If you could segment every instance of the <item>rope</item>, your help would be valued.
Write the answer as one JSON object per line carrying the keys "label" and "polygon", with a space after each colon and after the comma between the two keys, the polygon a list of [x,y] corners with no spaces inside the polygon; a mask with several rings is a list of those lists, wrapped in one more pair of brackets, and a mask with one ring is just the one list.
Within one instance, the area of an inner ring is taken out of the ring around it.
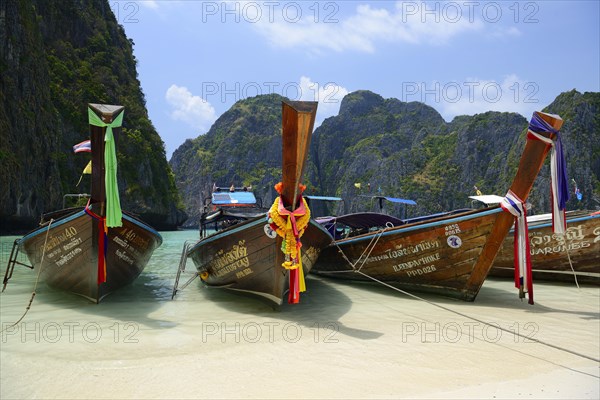
{"label": "rope", "polygon": [[[394,227],[390,222],[387,222],[385,228],[375,232],[369,243],[365,248],[355,263],[352,263],[345,254],[336,241],[334,243],[338,249],[342,256],[349,264],[352,268],[352,271],[360,271],[363,267],[371,253],[377,244],[383,233],[390,229]],[[356,270],[356,266],[361,260],[367,251],[368,249],[368,253],[362,262],[360,267]],[[334,272],[352,272],[349,270],[347,271],[331,271]]]}
{"label": "rope", "polygon": [[563,234],[563,236],[565,243],[565,247],[569,263],[571,270],[573,273],[573,275],[577,288],[580,289],[577,278],[577,275],[572,264],[571,257],[570,259],[569,244],[567,241],[566,234]]}
{"label": "rope", "polygon": [[[353,264],[349,260],[337,243],[336,244],[344,259],[352,266],[353,270],[343,271],[338,272],[355,272],[367,278],[417,300],[427,303],[431,305],[473,321],[492,327],[530,341],[549,347],[572,354],[573,355],[593,361],[600,364],[600,359],[562,347],[537,339],[533,338],[487,322],[460,312],[449,308],[415,295],[404,290],[400,289],[360,271],[355,269]],[[593,375],[580,371],[576,371],[584,374],[589,375],[600,379],[600,376]],[[380,236],[383,232],[382,229]]]}
{"label": "rope", "polygon": [[40,262],[40,266],[36,278],[32,294],[28,304],[23,314],[16,322],[9,326],[7,326],[0,331],[0,333],[4,332],[6,329],[14,327],[22,321],[30,309],[34,299],[36,295],[36,291],[38,284],[44,261],[46,249],[47,242],[49,234],[50,228],[54,220],[55,219],[50,219],[47,229],[46,235],[42,252],[42,257]]}

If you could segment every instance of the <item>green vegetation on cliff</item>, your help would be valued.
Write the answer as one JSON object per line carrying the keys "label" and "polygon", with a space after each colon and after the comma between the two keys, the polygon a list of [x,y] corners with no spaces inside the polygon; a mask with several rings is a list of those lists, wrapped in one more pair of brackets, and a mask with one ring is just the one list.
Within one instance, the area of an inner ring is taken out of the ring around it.
{"label": "green vegetation on cliff", "polygon": [[158,228],[175,228],[184,218],[173,174],[166,160],[164,145],[148,117],[144,97],[137,76],[133,45],[117,22],[106,0],[76,0],[56,2],[42,0],[28,1],[9,0],[0,4],[0,54],[2,72],[0,98],[0,127],[3,132],[0,148],[2,187],[7,189],[0,194],[0,223],[7,229],[30,225],[39,218],[40,213],[61,207],[63,194],[90,190],[87,181],[78,189],[75,185],[89,157],[73,154],[71,146],[88,138],[89,132],[86,109],[88,102],[125,105],[124,129],[118,143],[119,181],[124,209],[137,213]]}

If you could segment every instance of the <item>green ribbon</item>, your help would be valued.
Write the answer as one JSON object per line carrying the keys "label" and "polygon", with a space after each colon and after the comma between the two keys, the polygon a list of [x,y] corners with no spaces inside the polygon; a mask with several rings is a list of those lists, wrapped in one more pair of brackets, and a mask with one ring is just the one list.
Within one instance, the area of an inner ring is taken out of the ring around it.
{"label": "green ribbon", "polygon": [[112,129],[121,126],[123,118],[124,112],[123,110],[112,123],[108,124],[102,121],[92,109],[88,108],[89,123],[94,126],[101,127],[106,127],[104,160],[105,162],[105,181],[106,203],[106,227],[118,227],[122,226],[122,212],[120,202],[117,180],[117,163],[115,142]]}

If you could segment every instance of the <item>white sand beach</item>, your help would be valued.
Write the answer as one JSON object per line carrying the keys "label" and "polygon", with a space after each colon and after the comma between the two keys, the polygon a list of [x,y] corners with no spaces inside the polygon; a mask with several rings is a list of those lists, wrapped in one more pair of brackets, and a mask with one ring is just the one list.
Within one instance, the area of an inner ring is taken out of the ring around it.
{"label": "white sand beach", "polygon": [[[2,332],[0,363],[2,399],[45,398],[134,398],[138,399],[193,398],[525,398],[529,399],[600,398],[600,372],[600,288],[559,284],[535,283],[536,304],[532,306],[520,301],[511,281],[487,280],[474,304],[428,295],[423,298],[467,316],[462,316],[375,284],[345,283],[309,276],[308,289],[297,306],[285,305],[278,312],[258,300],[204,287],[197,280],[170,301],[172,275],[144,273],[135,284],[116,293],[99,306],[41,287],[33,306],[23,322],[12,328],[7,326],[21,315],[30,296],[24,284],[10,287],[0,296]],[[560,349],[535,342],[529,338],[547,343]]]}

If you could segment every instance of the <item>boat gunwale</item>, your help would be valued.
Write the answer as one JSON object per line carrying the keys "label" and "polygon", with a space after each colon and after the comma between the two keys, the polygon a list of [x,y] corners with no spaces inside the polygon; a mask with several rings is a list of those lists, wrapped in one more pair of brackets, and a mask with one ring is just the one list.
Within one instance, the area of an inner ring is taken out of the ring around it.
{"label": "boat gunwale", "polygon": [[[218,239],[224,235],[234,234],[249,227],[253,227],[261,222],[265,225],[269,224],[264,216],[259,216],[253,218],[234,225],[225,229],[216,232],[206,237],[201,239],[186,253],[189,258],[193,252],[202,245],[204,245]],[[309,223],[316,227],[333,240],[331,234],[320,224],[311,218]]]}
{"label": "boat gunwale", "polygon": [[[440,225],[460,222],[476,218],[495,214],[503,211],[501,207],[496,206],[483,209],[470,211],[457,215],[436,218],[433,220],[416,222],[411,224],[396,226],[382,232],[381,236],[387,236],[400,233],[408,232],[420,229],[424,229]],[[371,240],[371,237],[382,230],[366,233],[358,236],[337,240],[332,244],[330,246],[359,242],[367,240]]]}
{"label": "boat gunwale", "polygon": [[[571,223],[586,221],[598,218],[600,218],[600,214],[596,215],[590,214],[569,219],[567,215],[566,223],[567,221],[567,230],[568,228],[568,224]],[[548,220],[551,222],[542,222],[538,224],[530,224],[529,226],[529,230],[533,230],[542,228],[551,227],[552,223],[551,218]],[[514,229],[511,229],[510,233],[514,232]]]}
{"label": "boat gunwale", "polygon": [[[149,225],[138,219],[123,212],[123,218],[146,230],[157,238],[159,242],[159,246],[163,243],[163,239],[161,234]],[[84,209],[67,215],[56,221],[52,223],[52,228],[62,225],[78,218],[86,214]],[[43,232],[47,231],[48,223],[35,229],[24,236],[18,240],[19,245],[27,241]]]}

